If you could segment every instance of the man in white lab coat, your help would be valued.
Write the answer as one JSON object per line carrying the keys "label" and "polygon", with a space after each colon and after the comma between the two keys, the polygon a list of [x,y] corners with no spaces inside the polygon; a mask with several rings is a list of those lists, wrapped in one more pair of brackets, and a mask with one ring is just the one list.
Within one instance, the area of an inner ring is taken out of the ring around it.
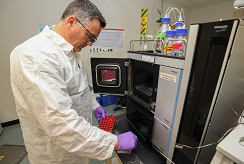
{"label": "man in white lab coat", "polygon": [[11,82],[12,89],[14,96],[18,115],[23,133],[25,143],[28,153],[30,164],[76,164],[89,163],[91,157],[92,158],[103,160],[111,157],[113,150],[131,150],[135,148],[137,141],[137,137],[131,132],[124,133],[118,136],[111,134],[91,125],[92,111],[94,113],[98,121],[105,117],[106,112],[96,101],[90,94],[88,85],[87,72],[83,60],[78,52],[83,48],[94,43],[100,32],[102,27],[105,27],[106,22],[102,15],[95,5],[88,0],[73,0],[66,9],[58,25],[52,31],[47,27],[39,34],[29,39],[15,48],[11,54],[10,60]]}

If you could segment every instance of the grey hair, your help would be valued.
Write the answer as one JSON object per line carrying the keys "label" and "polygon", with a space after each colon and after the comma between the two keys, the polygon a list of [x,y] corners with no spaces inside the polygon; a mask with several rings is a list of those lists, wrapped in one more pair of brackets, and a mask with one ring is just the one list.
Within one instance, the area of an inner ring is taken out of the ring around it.
{"label": "grey hair", "polygon": [[103,29],[106,25],[106,21],[105,18],[104,18],[99,10],[93,3],[88,0],[74,0],[68,5],[63,14],[61,18],[61,21],[63,21],[70,16],[73,15],[78,19],[82,22],[81,23],[86,25],[90,23],[90,21],[96,18],[100,21],[101,26]]}

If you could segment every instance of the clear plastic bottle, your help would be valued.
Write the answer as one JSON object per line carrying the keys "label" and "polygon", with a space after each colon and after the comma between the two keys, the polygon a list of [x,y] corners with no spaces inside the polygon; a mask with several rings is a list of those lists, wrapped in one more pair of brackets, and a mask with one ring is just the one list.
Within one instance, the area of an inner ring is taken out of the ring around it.
{"label": "clear plastic bottle", "polygon": [[166,35],[166,31],[168,31],[170,27],[169,28],[170,18],[169,17],[165,17],[163,18],[162,19],[162,24],[158,31],[157,32],[157,36],[156,37],[163,39],[167,36],[164,35]]}
{"label": "clear plastic bottle", "polygon": [[[164,40],[166,36],[164,35],[166,35],[166,31],[169,30],[170,26],[169,27],[170,19],[169,17],[165,17],[161,19],[163,20],[161,21],[162,23],[161,27],[158,29],[156,37],[157,39],[161,39]],[[156,45],[154,45],[154,49],[157,50],[155,49],[160,48],[162,51],[162,42],[158,41],[156,41]]]}
{"label": "clear plastic bottle", "polygon": [[176,26],[175,30],[182,28],[184,28],[184,21],[178,21],[176,22]]}
{"label": "clear plastic bottle", "polygon": [[170,57],[172,53],[172,49],[173,41],[169,41],[170,39],[174,39],[176,31],[174,30],[169,30],[167,31],[166,32],[166,38],[164,44],[164,53],[166,56],[166,44],[167,46],[167,55],[170,55]]}
{"label": "clear plastic bottle", "polygon": [[178,40],[173,42],[172,49],[172,56],[185,57],[186,47],[187,46],[186,43],[187,45],[186,41],[187,29],[185,28],[181,28],[176,30],[176,34],[175,39],[179,39]]}

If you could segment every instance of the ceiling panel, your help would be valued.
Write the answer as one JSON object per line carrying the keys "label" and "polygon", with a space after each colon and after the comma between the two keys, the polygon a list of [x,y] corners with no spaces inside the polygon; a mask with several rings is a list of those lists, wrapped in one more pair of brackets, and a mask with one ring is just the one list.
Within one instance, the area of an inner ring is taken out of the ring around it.
{"label": "ceiling panel", "polygon": [[194,6],[199,5],[198,3],[187,1],[183,2],[179,2],[178,5],[179,6],[183,7],[190,8]]}
{"label": "ceiling panel", "polygon": [[[212,2],[216,3],[213,1],[217,1],[215,0],[191,0],[189,1],[194,2],[199,4],[203,4],[208,2]],[[222,0],[222,1],[223,1],[224,0]]]}
{"label": "ceiling panel", "polygon": [[194,9],[204,7],[213,5],[226,2],[229,1],[233,1],[234,4],[234,0],[164,0],[162,1],[170,4],[173,4],[179,6],[190,9]]}

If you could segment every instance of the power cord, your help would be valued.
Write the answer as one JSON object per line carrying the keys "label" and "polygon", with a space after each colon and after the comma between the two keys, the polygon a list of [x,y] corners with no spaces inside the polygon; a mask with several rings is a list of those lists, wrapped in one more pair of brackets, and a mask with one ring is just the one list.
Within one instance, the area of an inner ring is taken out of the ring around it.
{"label": "power cord", "polygon": [[206,145],[201,146],[197,147],[192,147],[185,145],[176,143],[175,148],[183,149],[183,147],[185,147],[193,149],[197,149],[207,147],[218,143],[223,140],[224,137],[231,131],[236,127],[233,127],[231,128],[227,131],[226,132],[217,142],[208,144]]}
{"label": "power cord", "polygon": [[240,115],[238,115],[238,114],[230,104],[226,97],[225,96],[220,89],[220,92],[223,96],[227,102],[230,107],[237,116],[240,117]]}
{"label": "power cord", "polygon": [[[197,147],[192,147],[185,145],[177,143],[176,142],[175,148],[183,149],[183,147],[185,147],[193,149],[197,149],[207,147],[212,145],[217,144],[221,141],[222,141],[225,136],[236,127],[233,127],[231,128],[225,132],[225,134],[216,142],[201,146]],[[240,116],[236,111],[230,104],[228,100],[222,92],[220,89],[220,92],[223,96],[227,102],[229,106],[232,110],[239,118],[242,117],[244,117],[243,114]],[[243,125],[244,123],[239,123],[237,124],[241,124]]]}
{"label": "power cord", "polygon": [[161,152],[157,147],[152,144],[153,148],[159,153],[162,155],[173,164],[176,164],[174,162]]}

